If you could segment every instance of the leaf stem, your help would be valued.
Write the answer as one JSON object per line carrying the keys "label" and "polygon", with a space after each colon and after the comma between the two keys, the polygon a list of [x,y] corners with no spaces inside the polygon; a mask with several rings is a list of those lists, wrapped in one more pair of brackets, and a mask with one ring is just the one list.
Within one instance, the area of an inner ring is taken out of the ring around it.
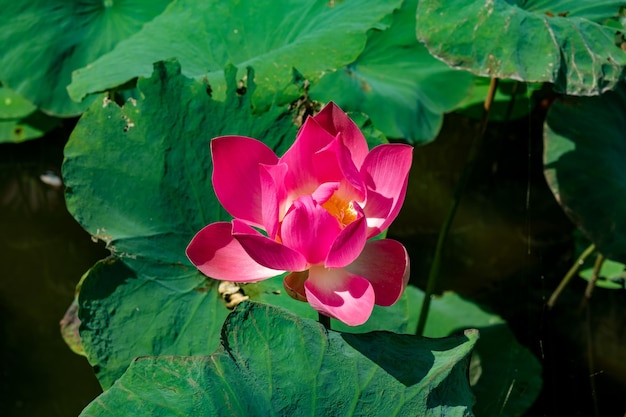
{"label": "leaf stem", "polygon": [[494,77],[491,80],[489,90],[484,103],[484,109],[481,121],[479,134],[474,139],[470,148],[465,165],[458,183],[455,189],[454,197],[443,223],[440,229],[431,266],[429,272],[427,283],[416,331],[416,335],[422,336],[426,324],[432,296],[438,280],[442,255],[444,244],[448,234],[464,191],[475,164],[476,156],[484,138],[491,108],[495,95],[498,83],[498,79]]}
{"label": "leaf stem", "polygon": [[601,268],[605,261],[605,257],[601,254],[598,254],[595,262],[592,275],[589,281],[585,291],[585,296],[587,300],[591,298],[594,289],[596,285],[598,279],[600,275]]}
{"label": "leaf stem", "polygon": [[568,271],[564,278],[561,281],[558,286],[552,294],[547,303],[547,307],[550,309],[554,306],[555,302],[569,282],[576,273],[587,257],[592,254],[595,249],[595,245],[591,244],[578,258]]}

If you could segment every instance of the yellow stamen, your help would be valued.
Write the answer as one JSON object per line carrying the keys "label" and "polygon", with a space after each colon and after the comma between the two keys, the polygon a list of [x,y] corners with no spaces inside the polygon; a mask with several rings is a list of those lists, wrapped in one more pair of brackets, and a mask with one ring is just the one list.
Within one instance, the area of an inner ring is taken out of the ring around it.
{"label": "yellow stamen", "polygon": [[323,204],[322,205],[326,210],[338,220],[343,227],[344,227],[356,220],[358,214],[354,207],[352,200],[347,202],[343,200],[335,195],[333,195],[330,199]]}

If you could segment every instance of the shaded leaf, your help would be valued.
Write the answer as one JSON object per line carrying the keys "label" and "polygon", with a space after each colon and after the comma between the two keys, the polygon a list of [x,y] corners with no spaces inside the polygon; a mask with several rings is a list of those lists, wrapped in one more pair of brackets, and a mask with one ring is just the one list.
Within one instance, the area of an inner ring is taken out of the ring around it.
{"label": "shaded leaf", "polygon": [[[255,98],[255,104],[265,107],[282,94],[291,81],[293,67],[309,79],[317,79],[323,71],[341,67],[354,60],[364,47],[367,29],[380,25],[380,20],[400,5],[400,0],[363,0],[330,2],[326,0],[295,2],[284,0],[245,0],[237,2],[181,0],[176,2],[161,15],[145,26],[143,30],[119,45],[110,53],[88,66],[77,71],[68,89],[72,98],[81,99],[88,94],[118,86],[137,76],[150,76],[153,62],[176,57],[180,62],[185,76],[200,78],[206,76],[211,84],[214,97],[221,99],[225,96],[223,69],[228,63],[239,67],[238,79],[246,78],[245,68],[251,66],[256,70],[255,82],[259,87],[259,97]],[[294,98],[292,90],[285,102]]]}
{"label": "shaded leaf", "polygon": [[263,416],[270,415],[310,416],[345,415],[377,415],[464,416],[469,415],[473,399],[466,377],[469,354],[478,337],[474,330],[452,338],[434,340],[382,332],[354,335],[327,331],[318,323],[292,315],[278,308],[248,302],[243,304],[227,318],[222,333],[221,347],[210,357],[163,357],[138,359],[115,385],[85,409],[81,416],[158,415],[228,416],[235,415]]}
{"label": "shaded leaf", "polygon": [[490,0],[420,0],[417,9],[417,35],[425,44],[431,53],[453,67],[466,69],[482,76],[506,78],[529,82],[551,82],[559,92],[577,95],[595,95],[614,88],[619,81],[625,78],[626,53],[616,43],[616,28],[605,23],[609,20],[617,18],[622,1],[604,0],[585,2],[574,0]]}
{"label": "shaded leaf", "polygon": [[472,355],[472,364],[470,370],[470,379],[472,383],[472,389],[478,400],[474,408],[475,415],[483,417],[489,416],[510,417],[522,416],[533,405],[541,390],[543,382],[541,364],[525,347],[519,344],[511,330],[504,323],[479,329],[481,338]]}
{"label": "shaded leaf", "polygon": [[474,77],[468,72],[449,69],[447,65],[432,57],[428,51],[415,37],[415,16],[416,0],[404,1],[402,8],[394,14],[392,26],[384,31],[374,30],[369,34],[365,49],[356,60],[340,70],[327,74],[311,89],[311,98],[323,101],[333,101],[346,110],[361,111],[369,115],[374,125],[388,137],[405,139],[413,144],[432,140],[438,133],[443,121],[443,113],[453,110],[467,95],[472,85]]}
{"label": "shaded leaf", "polygon": [[0,28],[3,35],[0,40],[0,80],[46,112],[54,115],[67,116],[80,114],[91,102],[78,103],[72,102],[66,90],[71,78],[71,72],[90,63],[100,56],[112,50],[117,43],[138,31],[142,25],[161,12],[171,0],[105,0],[84,0],[80,2],[71,2],[55,0],[35,0],[26,2],[18,1],[4,2],[0,16]]}
{"label": "shaded leaf", "polygon": [[626,157],[626,142],[623,135],[626,130],[626,87],[620,83],[620,88],[614,92],[608,92],[601,96],[585,98],[567,97],[558,100],[552,105],[548,114],[544,130],[544,168],[548,184],[566,213],[595,245],[604,256],[618,262],[626,263],[626,223],[624,215],[626,211],[626,173],[623,168]]}

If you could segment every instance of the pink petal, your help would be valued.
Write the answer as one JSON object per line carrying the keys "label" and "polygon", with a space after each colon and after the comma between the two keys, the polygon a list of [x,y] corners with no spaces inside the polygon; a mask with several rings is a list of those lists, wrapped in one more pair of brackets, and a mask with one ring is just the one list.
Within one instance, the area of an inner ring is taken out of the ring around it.
{"label": "pink petal", "polygon": [[387,228],[396,217],[401,207],[405,197],[409,172],[412,160],[412,146],[400,144],[389,144],[376,146],[367,156],[361,169],[361,173],[364,179],[368,190],[364,210],[368,219],[369,232],[368,237],[375,236]]}
{"label": "pink petal", "polygon": [[351,326],[363,324],[370,316],[373,309],[375,296],[372,285],[364,278],[350,274],[342,269],[331,269],[320,267],[314,267],[309,270],[309,276],[304,285],[307,300],[313,308],[324,314],[337,319]]}
{"label": "pink petal", "polygon": [[317,178],[315,165],[312,158],[314,154],[328,145],[335,138],[321,127],[312,118],[308,118],[300,130],[294,143],[280,159],[280,163],[285,163],[290,168],[285,179],[285,185],[287,192],[298,196],[312,193],[320,183]]}
{"label": "pink petal", "polygon": [[259,164],[274,165],[278,162],[278,158],[271,149],[261,142],[255,139],[239,136],[223,136],[211,140],[211,148],[214,167],[212,181],[217,198],[224,207],[232,216],[246,221],[253,225],[262,227],[263,223],[262,206],[262,194],[259,176]]}
{"label": "pink petal", "polygon": [[325,266],[331,268],[342,268],[354,261],[361,253],[366,243],[367,237],[367,223],[365,218],[361,209],[357,206],[361,216],[356,220],[346,226],[339,234],[333,243],[328,253],[328,255],[324,263]]}
{"label": "pink petal", "polygon": [[313,155],[313,162],[317,179],[319,183],[336,181],[340,181],[342,193],[341,197],[347,200],[353,200],[362,201],[365,196],[365,185],[360,173],[351,158],[350,152],[342,142],[339,136],[326,147]]}
{"label": "pink petal", "polygon": [[339,182],[329,182],[321,184],[312,194],[312,197],[315,202],[321,205],[328,201],[339,187]]}
{"label": "pink petal", "polygon": [[337,219],[321,206],[315,203],[311,196],[303,196],[293,202],[292,208],[285,216],[282,222],[280,236],[284,245],[298,252],[304,256],[309,264],[313,265],[322,263],[326,258],[333,243],[341,231],[341,227]]}
{"label": "pink petal", "polygon": [[241,245],[248,255],[258,263],[268,268],[289,271],[302,271],[306,269],[307,265],[306,259],[302,254],[263,235],[243,222],[236,219],[231,223],[233,224],[232,233],[234,237]]}
{"label": "pink petal", "polygon": [[333,136],[341,133],[343,142],[350,151],[352,160],[357,168],[360,168],[368,152],[368,148],[366,140],[358,127],[334,102],[330,102],[313,118],[316,122]]}
{"label": "pink petal", "polygon": [[383,306],[389,306],[395,303],[402,294],[408,283],[410,272],[410,264],[408,255],[406,250],[402,244],[394,240],[388,239],[382,239],[380,240],[368,241],[360,255],[356,260],[345,268],[349,273],[363,277],[372,284],[376,297],[375,304]]}
{"label": "pink petal", "polygon": [[260,265],[251,258],[237,241],[233,238],[231,233],[232,227],[231,223],[223,222],[217,222],[209,225],[200,230],[191,241],[186,250],[186,254],[192,263],[204,274],[215,279],[239,282],[249,282],[264,279],[278,275],[285,271],[270,269]]}
{"label": "pink petal", "polygon": [[259,164],[259,173],[261,185],[262,199],[262,215],[264,228],[271,239],[275,239],[279,224],[279,220],[287,208],[281,207],[287,198],[284,186],[284,179],[288,169],[285,164],[271,165],[267,165]]}

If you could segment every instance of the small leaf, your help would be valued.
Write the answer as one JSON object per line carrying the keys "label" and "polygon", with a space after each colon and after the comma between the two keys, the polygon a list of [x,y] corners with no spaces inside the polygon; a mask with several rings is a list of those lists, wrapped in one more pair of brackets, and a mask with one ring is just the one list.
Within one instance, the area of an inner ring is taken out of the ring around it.
{"label": "small leaf", "polygon": [[473,401],[466,375],[470,352],[478,337],[477,331],[468,331],[463,335],[437,340],[380,332],[356,335],[327,331],[318,323],[292,315],[279,308],[247,302],[238,307],[226,320],[222,333],[222,346],[211,356],[141,358],[135,361],[119,381],[84,410],[81,416],[119,416],[190,415],[199,416],[266,415],[313,416],[344,415],[365,416],[411,415],[428,416],[468,416]]}
{"label": "small leaf", "polygon": [[[626,278],[625,273],[626,266],[625,264],[607,259],[603,263],[601,269],[600,267],[599,275],[595,283],[597,287],[608,289],[618,289],[623,290],[625,287]],[[581,269],[579,276],[582,278],[588,281],[592,278],[594,268],[593,267]]]}

